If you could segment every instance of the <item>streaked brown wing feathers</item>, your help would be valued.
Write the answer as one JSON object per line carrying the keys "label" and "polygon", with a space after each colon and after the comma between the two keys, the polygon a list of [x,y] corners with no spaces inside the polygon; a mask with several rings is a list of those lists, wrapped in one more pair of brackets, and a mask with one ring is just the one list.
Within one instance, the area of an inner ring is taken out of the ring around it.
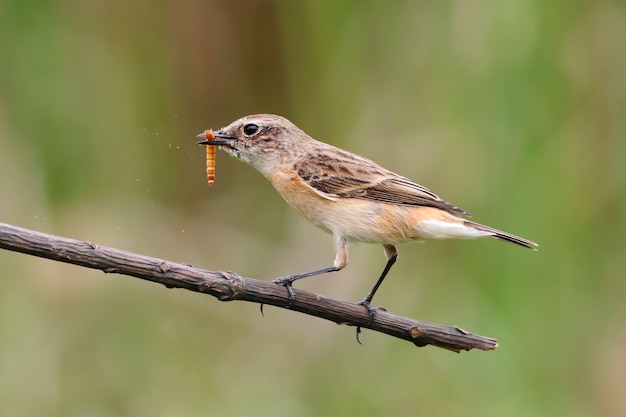
{"label": "streaked brown wing feathers", "polygon": [[307,184],[318,192],[334,197],[347,198],[356,198],[392,204],[411,206],[426,206],[435,207],[453,213],[463,215],[470,215],[466,211],[443,200],[426,188],[383,168],[371,161],[343,151],[340,158],[333,158],[326,154],[319,155],[316,160],[304,160],[295,164],[294,168],[298,174]]}
{"label": "streaked brown wing feathers", "polygon": [[318,177],[312,177],[308,182],[309,185],[317,190],[330,195],[339,196],[344,196],[345,193],[357,192],[367,186],[370,182],[357,179],[357,178],[346,176],[327,176],[321,175]]}
{"label": "streaked brown wing feathers", "polygon": [[426,206],[435,207],[452,213],[464,215],[469,215],[468,212],[441,199],[429,190],[402,177],[386,179],[363,190],[363,194],[355,197],[369,199],[393,204],[413,206]]}

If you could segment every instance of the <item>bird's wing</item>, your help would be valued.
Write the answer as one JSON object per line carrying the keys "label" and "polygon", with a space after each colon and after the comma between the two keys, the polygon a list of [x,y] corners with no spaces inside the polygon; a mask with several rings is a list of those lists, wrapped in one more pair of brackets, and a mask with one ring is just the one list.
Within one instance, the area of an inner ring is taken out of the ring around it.
{"label": "bird's wing", "polygon": [[470,215],[466,211],[443,200],[426,188],[381,167],[372,161],[347,152],[336,149],[331,153],[318,153],[315,158],[309,158],[301,160],[295,164],[294,168],[301,179],[317,193],[328,199],[349,198],[355,198],[405,206],[426,206],[435,207],[455,214]]}

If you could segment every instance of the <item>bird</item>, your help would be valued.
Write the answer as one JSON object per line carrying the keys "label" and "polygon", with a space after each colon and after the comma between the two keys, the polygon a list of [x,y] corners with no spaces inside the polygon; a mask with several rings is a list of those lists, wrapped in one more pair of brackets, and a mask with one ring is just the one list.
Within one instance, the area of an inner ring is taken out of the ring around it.
{"label": "bird", "polygon": [[[314,139],[286,118],[272,114],[256,114],[239,118],[227,126],[213,132],[214,138],[202,140],[197,144],[218,146],[228,154],[252,166],[268,179],[285,201],[312,224],[331,234],[334,238],[336,253],[333,264],[327,267],[277,278],[272,282],[285,286],[289,292],[290,304],[297,298],[292,282],[308,277],[342,270],[348,263],[348,243],[361,242],[382,244],[387,261],[373,288],[359,304],[366,308],[373,320],[377,310],[371,306],[372,299],[399,256],[396,244],[437,239],[468,239],[490,237],[530,249],[537,250],[538,244],[530,240],[469,220],[467,211],[444,200],[424,186],[393,172],[362,156]],[[206,137],[204,131],[196,137]]]}

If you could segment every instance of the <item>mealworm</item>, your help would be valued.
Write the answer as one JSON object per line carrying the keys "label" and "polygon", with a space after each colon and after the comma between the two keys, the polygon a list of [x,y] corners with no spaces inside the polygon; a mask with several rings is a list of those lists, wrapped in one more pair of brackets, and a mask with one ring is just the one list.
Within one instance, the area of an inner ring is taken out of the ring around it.
{"label": "mealworm", "polygon": [[[206,145],[206,162],[207,178],[209,186],[213,186],[215,179],[215,166],[216,150],[214,145]],[[211,141],[215,139],[215,135],[213,133],[211,129],[205,131],[205,136],[208,141]]]}

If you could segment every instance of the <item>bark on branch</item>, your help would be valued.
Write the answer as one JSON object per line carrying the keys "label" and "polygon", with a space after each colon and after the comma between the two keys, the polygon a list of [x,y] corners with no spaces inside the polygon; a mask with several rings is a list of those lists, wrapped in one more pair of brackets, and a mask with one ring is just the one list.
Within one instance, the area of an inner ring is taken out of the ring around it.
{"label": "bark on branch", "polygon": [[211,295],[222,301],[242,300],[289,309],[342,324],[370,329],[412,342],[419,347],[431,345],[457,352],[474,349],[492,350],[498,347],[496,339],[473,334],[460,328],[438,325],[395,315],[380,309],[371,324],[369,315],[363,307],[357,304],[336,300],[301,290],[297,290],[297,298],[289,307],[289,296],[286,288],[270,282],[243,277],[233,272],[209,271],[182,264],[97,245],[93,243],[43,233],[6,224],[0,222],[0,248],[99,270],[108,273],[122,274],[162,284],[169,288],[181,288]]}

